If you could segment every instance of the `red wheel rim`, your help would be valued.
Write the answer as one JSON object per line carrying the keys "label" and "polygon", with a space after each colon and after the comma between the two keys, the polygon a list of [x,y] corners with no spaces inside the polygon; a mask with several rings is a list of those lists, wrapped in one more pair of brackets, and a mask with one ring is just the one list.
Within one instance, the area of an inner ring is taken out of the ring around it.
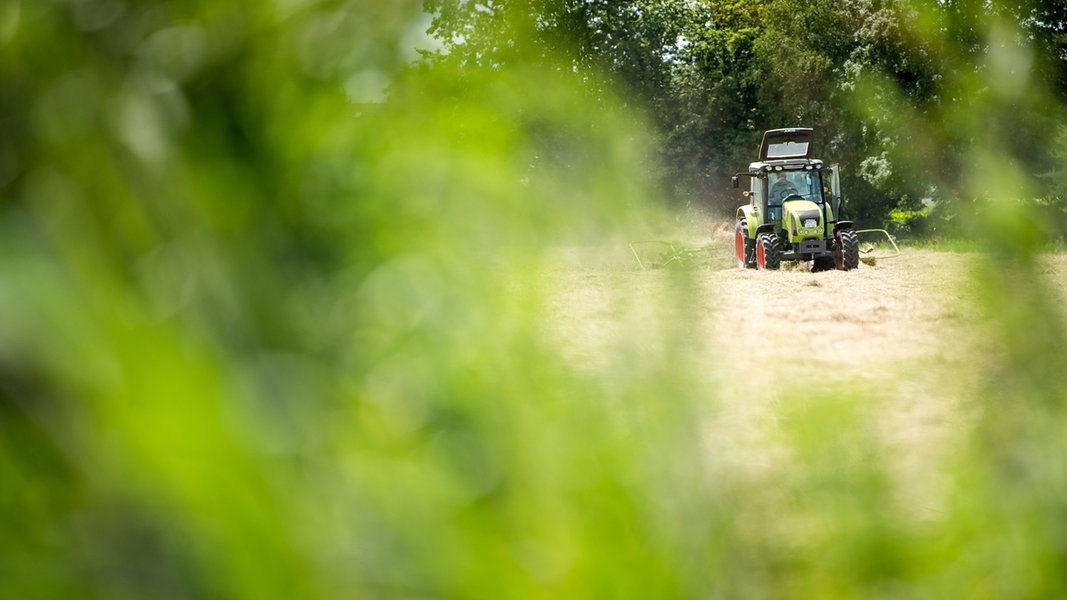
{"label": "red wheel rim", "polygon": [[760,270],[764,270],[766,267],[766,260],[764,246],[762,243],[758,243],[756,248],[757,260],[757,265]]}
{"label": "red wheel rim", "polygon": [[744,236],[741,231],[738,231],[736,237],[736,251],[738,262],[738,267],[745,267]]}

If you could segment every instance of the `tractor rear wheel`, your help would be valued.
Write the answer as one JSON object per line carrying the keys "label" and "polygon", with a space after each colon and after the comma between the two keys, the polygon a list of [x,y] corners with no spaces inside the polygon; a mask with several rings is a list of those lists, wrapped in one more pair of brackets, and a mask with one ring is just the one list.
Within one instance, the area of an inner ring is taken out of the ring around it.
{"label": "tractor rear wheel", "polygon": [[840,252],[837,256],[837,268],[841,270],[851,270],[859,267],[859,249],[858,234],[853,229],[844,229],[839,232],[838,239],[838,243]]}
{"label": "tractor rear wheel", "polygon": [[737,259],[739,268],[756,268],[756,245],[755,240],[749,239],[747,231],[747,222],[740,218],[737,222],[735,230],[735,242]]}
{"label": "tractor rear wheel", "polygon": [[779,269],[781,260],[781,243],[777,234],[773,233],[759,233],[756,239],[756,261],[758,270],[775,270]]}

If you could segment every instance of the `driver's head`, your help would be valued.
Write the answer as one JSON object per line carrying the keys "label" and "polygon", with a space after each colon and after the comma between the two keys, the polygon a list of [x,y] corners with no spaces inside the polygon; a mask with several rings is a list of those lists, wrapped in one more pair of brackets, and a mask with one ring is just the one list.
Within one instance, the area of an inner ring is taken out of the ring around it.
{"label": "driver's head", "polygon": [[777,175],[777,182],[781,183],[786,182],[786,176],[784,172],[778,172]]}

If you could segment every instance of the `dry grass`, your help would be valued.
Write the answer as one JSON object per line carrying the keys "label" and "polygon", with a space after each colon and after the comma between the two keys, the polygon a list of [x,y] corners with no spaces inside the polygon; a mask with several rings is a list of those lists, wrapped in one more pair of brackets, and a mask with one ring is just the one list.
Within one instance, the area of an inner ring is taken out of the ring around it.
{"label": "dry grass", "polygon": [[[844,399],[852,415],[846,423],[874,442],[894,481],[899,508],[919,520],[937,513],[941,504],[939,473],[967,414],[966,403],[976,383],[969,359],[980,345],[975,336],[967,266],[975,256],[925,250],[905,250],[903,255],[847,272],[810,273],[801,267],[766,273],[734,268],[730,233],[712,235],[710,266],[680,273],[662,270],[643,271],[625,260],[625,246],[616,250],[617,261],[606,261],[604,252],[570,252],[566,264],[548,274],[551,313],[547,331],[577,370],[610,373],[632,360],[649,359],[664,351],[670,332],[683,331],[685,352],[678,370],[702,373],[707,392],[708,418],[705,428],[708,451],[722,465],[756,485],[784,479],[800,457],[793,455],[790,440],[805,423],[806,415],[818,413],[830,399]],[[1066,266],[1060,256],[1055,269]]]}

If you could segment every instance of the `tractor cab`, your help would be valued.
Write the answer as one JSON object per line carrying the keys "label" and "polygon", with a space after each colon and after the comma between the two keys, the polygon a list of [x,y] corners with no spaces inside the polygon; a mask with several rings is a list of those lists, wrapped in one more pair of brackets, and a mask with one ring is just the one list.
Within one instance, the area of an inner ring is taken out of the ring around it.
{"label": "tractor cab", "polygon": [[[759,160],[750,164],[748,172],[734,175],[733,186],[738,187],[738,178],[747,175],[750,179],[750,190],[745,193],[753,208],[761,214],[763,223],[781,223],[783,218],[783,207],[787,201],[804,200],[823,206],[831,199],[831,184],[823,178],[823,161],[812,158],[813,142],[813,130],[809,128],[794,128],[765,131],[759,150]],[[826,169],[828,175],[836,170]]]}

